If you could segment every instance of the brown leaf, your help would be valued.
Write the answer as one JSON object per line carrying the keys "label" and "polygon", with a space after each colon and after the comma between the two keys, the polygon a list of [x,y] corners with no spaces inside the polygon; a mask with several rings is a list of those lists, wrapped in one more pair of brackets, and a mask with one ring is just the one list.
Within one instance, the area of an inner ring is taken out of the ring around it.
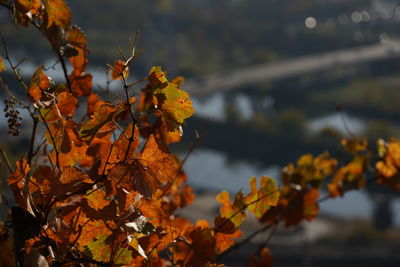
{"label": "brown leaf", "polygon": [[53,24],[65,30],[67,30],[70,25],[71,21],[71,11],[67,4],[64,0],[43,0],[44,5],[46,13],[46,22],[47,28],[51,27]]}

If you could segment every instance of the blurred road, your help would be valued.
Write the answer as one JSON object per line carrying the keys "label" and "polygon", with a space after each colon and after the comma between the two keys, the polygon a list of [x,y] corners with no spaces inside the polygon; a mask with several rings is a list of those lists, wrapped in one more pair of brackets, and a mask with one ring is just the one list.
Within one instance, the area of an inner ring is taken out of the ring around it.
{"label": "blurred road", "polygon": [[201,97],[211,94],[216,91],[225,91],[237,88],[244,85],[265,81],[270,81],[331,68],[351,64],[364,62],[393,57],[400,57],[400,40],[393,40],[388,42],[364,46],[317,54],[310,55],[278,62],[268,63],[258,65],[235,70],[230,72],[212,75],[186,81],[183,88],[193,96]]}

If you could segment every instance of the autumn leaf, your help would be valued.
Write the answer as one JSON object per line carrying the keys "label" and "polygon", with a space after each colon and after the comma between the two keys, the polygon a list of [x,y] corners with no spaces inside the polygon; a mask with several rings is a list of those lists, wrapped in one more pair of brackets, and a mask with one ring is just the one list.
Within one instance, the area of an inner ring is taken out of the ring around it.
{"label": "autumn leaf", "polygon": [[396,190],[400,188],[400,183],[397,177],[399,172],[400,164],[400,142],[394,139],[390,140],[392,141],[386,142],[382,140],[378,140],[378,151],[380,159],[375,165],[377,172],[377,183],[389,185],[392,189]]}
{"label": "autumn leaf", "polygon": [[5,70],[5,66],[2,58],[0,56],[0,72],[6,71]]}
{"label": "autumn leaf", "polygon": [[89,206],[97,211],[102,209],[109,204],[109,201],[105,199],[106,197],[106,192],[100,189],[94,192],[89,194],[86,196],[85,197],[87,201]]}
{"label": "autumn leaf", "polygon": [[159,66],[155,66],[151,68],[148,79],[150,83],[153,87],[161,87],[161,88],[165,87],[168,83],[168,79],[167,79],[165,74]]}
{"label": "autumn leaf", "polygon": [[81,76],[84,72],[88,63],[87,56],[89,52],[87,48],[87,38],[83,30],[78,27],[74,25],[66,34],[66,39],[71,46],[76,50],[76,55],[70,56],[69,59],[74,70],[72,76],[73,78]]}
{"label": "autumn leaf", "polygon": [[42,109],[41,111],[47,123],[48,122],[52,122],[58,120],[64,120],[68,118],[73,116],[78,106],[78,101],[76,97],[75,97],[70,93],[66,91],[63,91],[56,96],[56,104],[47,109]]}
{"label": "autumn leaf", "polygon": [[41,0],[16,0],[12,3],[14,3],[15,13],[16,20],[20,25],[27,26],[29,21],[31,21],[39,12],[41,8]]}
{"label": "autumn leaf", "polygon": [[36,14],[39,10],[41,6],[41,0],[15,0],[14,3],[16,8],[19,12],[26,13],[31,13],[31,15],[32,15]]}
{"label": "autumn leaf", "polygon": [[113,119],[121,110],[108,103],[107,103],[98,107],[89,120],[84,123],[83,124],[80,129],[79,134],[82,138],[87,138],[92,137],[104,126],[108,123],[113,120]]}
{"label": "autumn leaf", "polygon": [[247,266],[250,267],[273,267],[274,265],[272,259],[272,255],[269,249],[267,248],[263,248],[257,256],[257,254],[253,254],[250,258]]}
{"label": "autumn leaf", "polygon": [[104,221],[100,220],[92,220],[88,218],[84,228],[82,228],[82,232],[78,241],[78,245],[79,249],[89,255],[92,259],[103,262],[109,262],[111,259],[111,254],[113,249],[111,240],[112,232],[108,226]]}
{"label": "autumn leaf", "polygon": [[126,163],[118,164],[109,171],[109,178],[118,186],[125,186],[127,189],[132,188],[148,198],[150,198],[153,193],[162,186],[163,183],[172,182],[177,172],[177,168],[176,164],[168,153],[162,151],[158,146],[153,136],[150,136],[142,152],[141,152],[136,160],[131,160],[129,164]]}
{"label": "autumn leaf", "polygon": [[161,109],[168,117],[174,120],[179,123],[183,123],[185,119],[186,119],[192,116],[194,112],[194,108],[192,107],[192,103],[189,97],[189,94],[184,91],[179,89],[175,84],[169,82],[168,86],[162,89],[157,89],[154,93],[158,99],[159,104],[160,102]]}
{"label": "autumn leaf", "polygon": [[342,196],[344,192],[353,189],[363,188],[365,185],[365,180],[364,173],[366,169],[368,159],[364,156],[355,156],[349,163],[339,169],[334,175],[334,176],[328,185],[328,190],[331,197]]}
{"label": "autumn leaf", "polygon": [[317,215],[319,211],[319,206],[317,202],[317,201],[319,197],[319,192],[317,189],[313,188],[304,194],[303,201],[303,217],[309,221],[313,220]]}
{"label": "autumn leaf", "polygon": [[15,198],[18,205],[34,216],[36,216],[32,209],[32,205],[30,195],[29,185],[28,174],[30,170],[30,167],[27,162],[24,158],[20,158],[16,163],[16,170],[12,173],[8,179],[8,183],[10,186]]}
{"label": "autumn leaf", "polygon": [[69,77],[71,85],[71,88],[73,95],[78,97],[81,96],[87,96],[91,94],[92,90],[93,77],[92,74],[81,74],[77,75],[74,71]]}
{"label": "autumn leaf", "polygon": [[121,162],[125,160],[129,162],[133,159],[137,158],[136,151],[139,145],[139,130],[136,124],[134,127],[131,122],[126,128],[123,133],[121,133],[117,140],[114,143],[113,149],[110,157],[112,162]]}
{"label": "autumn leaf", "polygon": [[215,219],[215,240],[217,253],[219,254],[225,251],[231,247],[234,243],[234,239],[239,238],[242,236],[242,232],[237,228],[235,226],[231,220],[217,216]]}
{"label": "autumn leaf", "polygon": [[43,91],[47,90],[50,86],[50,81],[46,74],[44,72],[44,67],[42,64],[41,66],[37,68],[30,81],[30,83],[28,91],[28,95],[31,99],[32,101],[36,101],[42,99],[42,97],[45,97]]}
{"label": "autumn leaf", "polygon": [[46,16],[47,20],[46,22],[47,28],[50,28],[53,24],[65,30],[67,30],[71,23],[71,11],[66,2],[67,1],[61,0],[43,0],[44,5],[46,12]]}
{"label": "autumn leaf", "polygon": [[157,176],[161,183],[170,182],[174,179],[177,174],[177,165],[169,153],[162,151],[156,141],[153,135],[149,137],[149,138],[142,152],[140,153],[138,158],[143,167],[147,169],[152,175]]}
{"label": "autumn leaf", "polygon": [[243,194],[239,191],[235,196],[234,200],[233,205],[231,204],[230,199],[229,193],[226,191],[222,191],[216,196],[216,200],[220,203],[222,204],[219,210],[221,217],[228,219],[232,221],[236,227],[239,227],[244,220],[246,219],[245,208],[246,208],[245,204],[245,200]]}
{"label": "autumn leaf", "polygon": [[134,238],[131,237],[128,241],[129,246],[133,248],[133,249],[139,253],[139,255],[146,259],[147,259],[147,255],[145,253],[143,249],[138,242],[138,240]]}
{"label": "autumn leaf", "polygon": [[249,211],[251,211],[257,218],[261,218],[266,211],[272,206],[277,206],[280,194],[277,185],[276,187],[275,181],[271,178],[263,176],[260,181],[260,189],[258,190],[256,185],[257,181],[256,177],[252,177],[250,180],[250,192],[245,198],[245,202],[248,206]]}
{"label": "autumn leaf", "polygon": [[126,67],[124,61],[118,60],[114,62],[113,68],[108,72],[110,72],[111,80],[120,80],[122,79],[121,75],[125,78],[123,79],[127,79],[129,73],[129,69],[127,65]]}
{"label": "autumn leaf", "polygon": [[88,115],[92,115],[98,107],[99,107],[104,104],[106,104],[106,102],[101,100],[99,95],[92,93],[88,96],[88,100],[87,113]]}

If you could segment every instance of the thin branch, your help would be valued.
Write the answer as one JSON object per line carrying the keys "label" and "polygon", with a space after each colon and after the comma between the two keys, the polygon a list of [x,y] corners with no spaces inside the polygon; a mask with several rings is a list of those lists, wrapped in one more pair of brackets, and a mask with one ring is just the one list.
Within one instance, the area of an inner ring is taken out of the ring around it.
{"label": "thin branch", "polygon": [[4,49],[5,54],[4,56],[6,60],[7,60],[13,71],[15,75],[20,83],[25,89],[27,91],[28,91],[28,87],[26,83],[20,75],[18,70],[12,62],[8,52],[7,45],[6,41],[4,37],[0,31],[0,37],[2,41]]}
{"label": "thin branch", "polygon": [[273,228],[270,233],[266,240],[261,244],[259,246],[257,252],[257,254],[261,253],[262,249],[266,247],[272,239],[276,233],[278,229],[278,223],[275,223],[273,226]]}
{"label": "thin branch", "polygon": [[217,261],[224,257],[228,254],[230,254],[230,253],[251,241],[251,240],[259,234],[264,232],[271,228],[274,225],[272,224],[268,224],[255,231],[246,238],[237,243],[231,247],[227,250],[217,256],[216,259]]}
{"label": "thin branch", "polygon": [[69,79],[66,65],[64,57],[57,52],[57,54],[58,58],[61,63],[62,68],[67,85],[69,92],[72,93],[72,89],[70,80]]}
{"label": "thin branch", "polygon": [[13,173],[14,172],[8,157],[4,150],[0,147],[0,153],[3,158],[10,173]]}
{"label": "thin branch", "polygon": [[270,196],[271,195],[277,192],[279,192],[279,189],[276,189],[253,201],[244,205],[244,206],[233,214],[225,221],[215,229],[215,232],[219,232],[227,222],[231,220],[236,216],[242,212],[243,212],[250,206],[257,203],[258,202],[263,199]]}
{"label": "thin branch", "polygon": [[39,114],[43,122],[46,127],[46,128],[49,133],[51,140],[52,141],[56,156],[56,165],[58,169],[60,169],[59,158],[59,152],[56,145],[54,137],[47,123],[40,110],[39,109]]}
{"label": "thin branch", "polygon": [[182,170],[183,166],[189,157],[193,152],[196,147],[201,140],[203,135],[202,133],[198,134],[196,131],[196,141],[192,143],[190,147],[182,161],[181,160],[180,165],[176,172],[175,177],[165,188],[163,191],[163,193],[157,198],[160,199],[164,196],[165,196],[176,180],[177,178],[177,174]]}
{"label": "thin branch", "polygon": [[34,147],[35,139],[38,123],[38,119],[36,117],[32,117],[33,119],[33,125],[32,132],[31,136],[29,149],[27,159],[28,164],[31,165],[31,159],[32,161]]}

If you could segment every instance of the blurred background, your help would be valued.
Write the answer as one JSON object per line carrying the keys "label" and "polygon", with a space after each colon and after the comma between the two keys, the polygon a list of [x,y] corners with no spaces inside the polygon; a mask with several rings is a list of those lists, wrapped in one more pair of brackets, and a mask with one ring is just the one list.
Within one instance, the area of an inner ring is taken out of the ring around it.
{"label": "blurred background", "polygon": [[[198,196],[192,209],[183,212],[194,220],[201,217],[213,218],[218,206],[214,198],[216,192],[225,189],[232,193],[247,189],[249,177],[266,175],[279,180],[281,168],[305,153],[317,154],[329,149],[334,156],[339,149],[338,136],[353,137],[367,137],[373,144],[377,138],[399,137],[400,69],[400,1],[395,0],[128,0],[101,1],[87,0],[83,1],[68,1],[73,13],[73,21],[87,33],[90,55],[89,72],[94,73],[94,89],[100,91],[106,82],[107,70],[105,65],[119,58],[118,46],[129,55],[129,39],[137,39],[137,51],[144,50],[131,69],[132,80],[137,80],[145,76],[152,65],[161,65],[171,79],[179,74],[187,79],[182,89],[189,91],[197,114],[186,122],[183,143],[173,149],[184,156],[195,139],[196,130],[202,136],[184,167]],[[306,223],[294,229],[280,230],[271,243],[271,249],[278,266],[358,266],[375,266],[379,263],[388,266],[399,266],[400,200],[397,195],[372,188],[363,191],[347,193],[345,197],[324,202],[321,206],[321,216],[311,223]],[[22,74],[29,78],[37,66],[45,61],[50,77],[62,80],[62,74],[55,58],[44,39],[38,38],[35,29],[16,29],[5,10],[0,10],[0,30],[7,40],[10,53],[16,61],[27,59],[21,67]],[[30,136],[17,139],[8,136],[5,118],[1,116],[1,144],[17,159],[25,150]],[[262,237],[234,255],[235,262],[262,241]],[[10,73],[6,73],[4,79],[23,94]],[[258,228],[256,221],[245,224],[245,233]],[[23,127],[30,127],[29,121],[23,121]]]}

